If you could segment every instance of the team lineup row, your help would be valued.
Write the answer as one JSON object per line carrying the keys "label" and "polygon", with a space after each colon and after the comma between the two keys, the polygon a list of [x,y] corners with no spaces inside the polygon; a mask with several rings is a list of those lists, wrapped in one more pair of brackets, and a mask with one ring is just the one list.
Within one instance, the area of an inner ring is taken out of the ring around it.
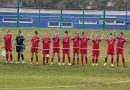
{"label": "team lineup row", "polygon": [[[95,35],[94,38],[92,32],[90,37],[86,36],[84,32],[83,31],[80,38],[78,31],[77,33],[76,31],[74,37],[71,38],[69,35],[68,31],[63,32],[65,33],[62,39],[60,37],[58,32],[54,33],[54,35],[52,39],[52,53],[51,64],[53,64],[55,55],[56,53],[58,57],[58,64],[61,65],[60,52],[60,41],[62,41],[62,54],[63,52],[62,59],[62,65],[65,65],[65,55],[69,56],[68,57],[68,65],[71,65],[70,50],[70,42],[72,39],[73,43],[73,65],[78,64],[81,62],[82,65],[88,63],[88,55],[87,57],[88,51],[88,42],[91,40],[93,44],[92,47],[92,66],[97,66],[98,64],[98,59],[100,55],[100,44],[103,39],[105,39],[106,40],[108,45],[107,52],[105,59],[104,67],[107,63],[109,55],[110,57],[111,55],[111,66],[114,66],[113,61],[114,63],[115,47],[114,48],[116,40],[117,41],[116,48],[116,56],[117,54],[116,62],[118,67],[119,59],[119,55],[121,55],[122,59],[123,66],[125,67],[124,48],[125,42],[128,42],[128,39],[124,37],[123,33],[122,31],[118,37],[114,31],[114,33],[110,33],[109,37],[106,37],[104,33],[101,34],[103,35]],[[32,64],[33,63],[34,55],[36,56],[36,64],[38,64],[38,55],[39,51],[42,51],[43,57],[42,59],[43,63],[43,64],[47,64],[49,62],[50,46],[51,38],[47,35],[49,34],[45,33],[43,38],[42,39],[42,49],[39,48],[40,44],[40,38],[37,31],[35,31],[33,37],[32,35],[31,42],[27,44],[30,45],[31,43],[31,53],[30,64]],[[21,32],[22,31],[18,31],[18,35],[16,37],[15,42],[15,46],[17,54],[18,64],[20,61],[20,56],[22,60],[22,63],[24,63],[24,56],[23,52],[25,48],[25,42],[24,44],[25,39]],[[6,52],[6,63],[8,63],[9,59],[9,55],[12,63],[12,35],[10,32],[10,30],[8,30],[6,34],[4,36],[4,48]],[[81,57],[80,59],[79,55],[80,53]]]}

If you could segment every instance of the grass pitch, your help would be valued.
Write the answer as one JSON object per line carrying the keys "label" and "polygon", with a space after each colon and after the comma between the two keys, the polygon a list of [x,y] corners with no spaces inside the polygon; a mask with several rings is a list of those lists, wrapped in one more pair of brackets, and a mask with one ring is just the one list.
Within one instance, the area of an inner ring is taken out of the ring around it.
{"label": "grass pitch", "polygon": [[[129,90],[130,88],[130,43],[126,43],[125,48],[126,66],[128,67],[124,68],[121,62],[119,67],[112,67],[108,64],[107,66],[103,66],[105,54],[107,46],[106,42],[104,39],[101,43],[101,56],[99,59],[99,65],[95,67],[91,67],[91,52],[92,44],[90,40],[89,45],[89,64],[84,66],[79,65],[75,65],[69,66],[67,64],[64,66],[58,66],[57,63],[57,56],[55,59],[55,64],[53,65],[47,64],[49,65],[42,65],[42,55],[40,51],[39,56],[39,60],[40,64],[36,65],[35,63],[31,65],[29,64],[30,60],[31,53],[30,52],[30,45],[28,46],[24,52],[25,58],[25,64],[5,64],[5,58],[0,56],[0,60],[2,61],[2,64],[0,64],[0,90]],[[29,42],[35,30],[38,30],[39,33],[41,38],[42,38],[44,32],[48,32],[50,37],[52,37],[54,31],[60,32],[61,36],[65,30],[68,30],[71,35],[73,36],[75,31],[81,32],[83,31],[87,33],[88,36],[92,32],[95,34],[100,34],[104,31],[107,35],[110,32],[114,32],[109,30],[105,31],[99,30],[92,30],[72,29],[39,29],[33,28],[35,29],[26,28],[22,28],[18,29],[14,28],[10,28],[13,35],[14,41],[18,30],[22,30],[24,37],[25,35],[26,43],[28,43]],[[1,28],[0,31],[0,42],[1,42],[0,46],[0,50],[2,49],[3,45],[3,34],[6,33],[7,28]],[[16,54],[15,50],[13,50],[13,59],[15,63],[17,61]],[[130,31],[122,31],[124,32],[126,37],[130,39]],[[121,31],[115,31],[118,33]],[[71,48],[72,46],[72,40],[71,42]],[[72,53],[71,56],[72,58]]]}

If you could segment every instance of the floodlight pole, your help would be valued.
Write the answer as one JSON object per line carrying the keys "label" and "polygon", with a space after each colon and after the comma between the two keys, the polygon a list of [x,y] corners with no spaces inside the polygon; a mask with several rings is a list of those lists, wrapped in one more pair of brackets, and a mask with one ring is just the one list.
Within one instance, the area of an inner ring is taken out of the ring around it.
{"label": "floodlight pole", "polygon": [[106,18],[106,1],[104,0],[103,3],[103,30],[105,30],[105,26]]}
{"label": "floodlight pole", "polygon": [[60,16],[61,14],[60,19],[60,28],[62,28],[62,21],[63,9],[63,0],[61,0],[61,12]]}
{"label": "floodlight pole", "polygon": [[125,2],[125,6],[126,12],[126,23],[125,27],[126,25],[125,29],[127,30],[128,29],[127,25],[128,17],[128,13],[127,2]]}
{"label": "floodlight pole", "polygon": [[84,24],[85,14],[85,0],[84,0],[83,9],[83,28],[85,24],[85,22]]}
{"label": "floodlight pole", "polygon": [[19,12],[20,6],[19,3],[20,5],[19,1],[20,0],[18,0],[17,5],[17,29],[19,26]]}
{"label": "floodlight pole", "polygon": [[40,1],[38,2],[39,8],[39,29],[40,27],[40,23],[41,21],[40,22],[41,14],[40,16],[41,12],[41,8],[40,10],[41,6]]}

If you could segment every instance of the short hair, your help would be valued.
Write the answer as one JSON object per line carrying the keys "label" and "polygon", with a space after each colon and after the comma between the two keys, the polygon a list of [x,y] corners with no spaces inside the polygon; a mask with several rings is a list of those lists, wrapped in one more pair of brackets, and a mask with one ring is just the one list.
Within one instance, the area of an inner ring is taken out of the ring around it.
{"label": "short hair", "polygon": [[82,36],[83,35],[86,33],[82,32]]}
{"label": "short hair", "polygon": [[21,33],[21,30],[20,30],[17,32]]}
{"label": "short hair", "polygon": [[123,32],[120,32],[121,35],[123,35]]}
{"label": "short hair", "polygon": [[66,34],[68,34],[68,31],[65,31]]}
{"label": "short hair", "polygon": [[39,32],[35,31],[35,34],[38,35],[38,33]]}
{"label": "short hair", "polygon": [[108,34],[111,35],[112,35],[112,33]]}

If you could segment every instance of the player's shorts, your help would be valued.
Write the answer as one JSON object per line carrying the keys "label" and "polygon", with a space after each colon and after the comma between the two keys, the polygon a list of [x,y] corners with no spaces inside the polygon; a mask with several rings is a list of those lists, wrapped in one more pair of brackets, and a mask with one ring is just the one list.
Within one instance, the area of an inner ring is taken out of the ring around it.
{"label": "player's shorts", "polygon": [[74,53],[79,53],[79,48],[73,48],[73,53],[76,54]]}
{"label": "player's shorts", "polygon": [[68,48],[64,49],[66,48],[62,49],[63,54],[70,54],[70,49]]}
{"label": "player's shorts", "polygon": [[116,50],[116,54],[124,54],[124,49],[122,48],[117,48]]}
{"label": "player's shorts", "polygon": [[60,53],[60,48],[53,48],[53,53]]}
{"label": "player's shorts", "polygon": [[92,56],[99,56],[100,54],[100,50],[99,49],[95,50],[97,49],[93,50],[92,51]]}
{"label": "player's shorts", "polygon": [[87,54],[88,52],[88,50],[86,49],[80,49],[80,54]]}
{"label": "player's shorts", "polygon": [[107,51],[107,55],[114,55],[115,53],[116,52],[112,49],[108,49]]}
{"label": "player's shorts", "polygon": [[43,54],[49,54],[50,53],[50,49],[43,49],[42,53],[43,51]]}
{"label": "player's shorts", "polygon": [[31,50],[32,53],[35,53],[33,52],[38,53],[39,49],[40,48],[36,48],[32,47]]}
{"label": "player's shorts", "polygon": [[5,47],[5,51],[8,52],[12,52],[12,48],[8,47]]}
{"label": "player's shorts", "polygon": [[16,52],[23,52],[24,48],[23,45],[17,45],[16,48]]}

